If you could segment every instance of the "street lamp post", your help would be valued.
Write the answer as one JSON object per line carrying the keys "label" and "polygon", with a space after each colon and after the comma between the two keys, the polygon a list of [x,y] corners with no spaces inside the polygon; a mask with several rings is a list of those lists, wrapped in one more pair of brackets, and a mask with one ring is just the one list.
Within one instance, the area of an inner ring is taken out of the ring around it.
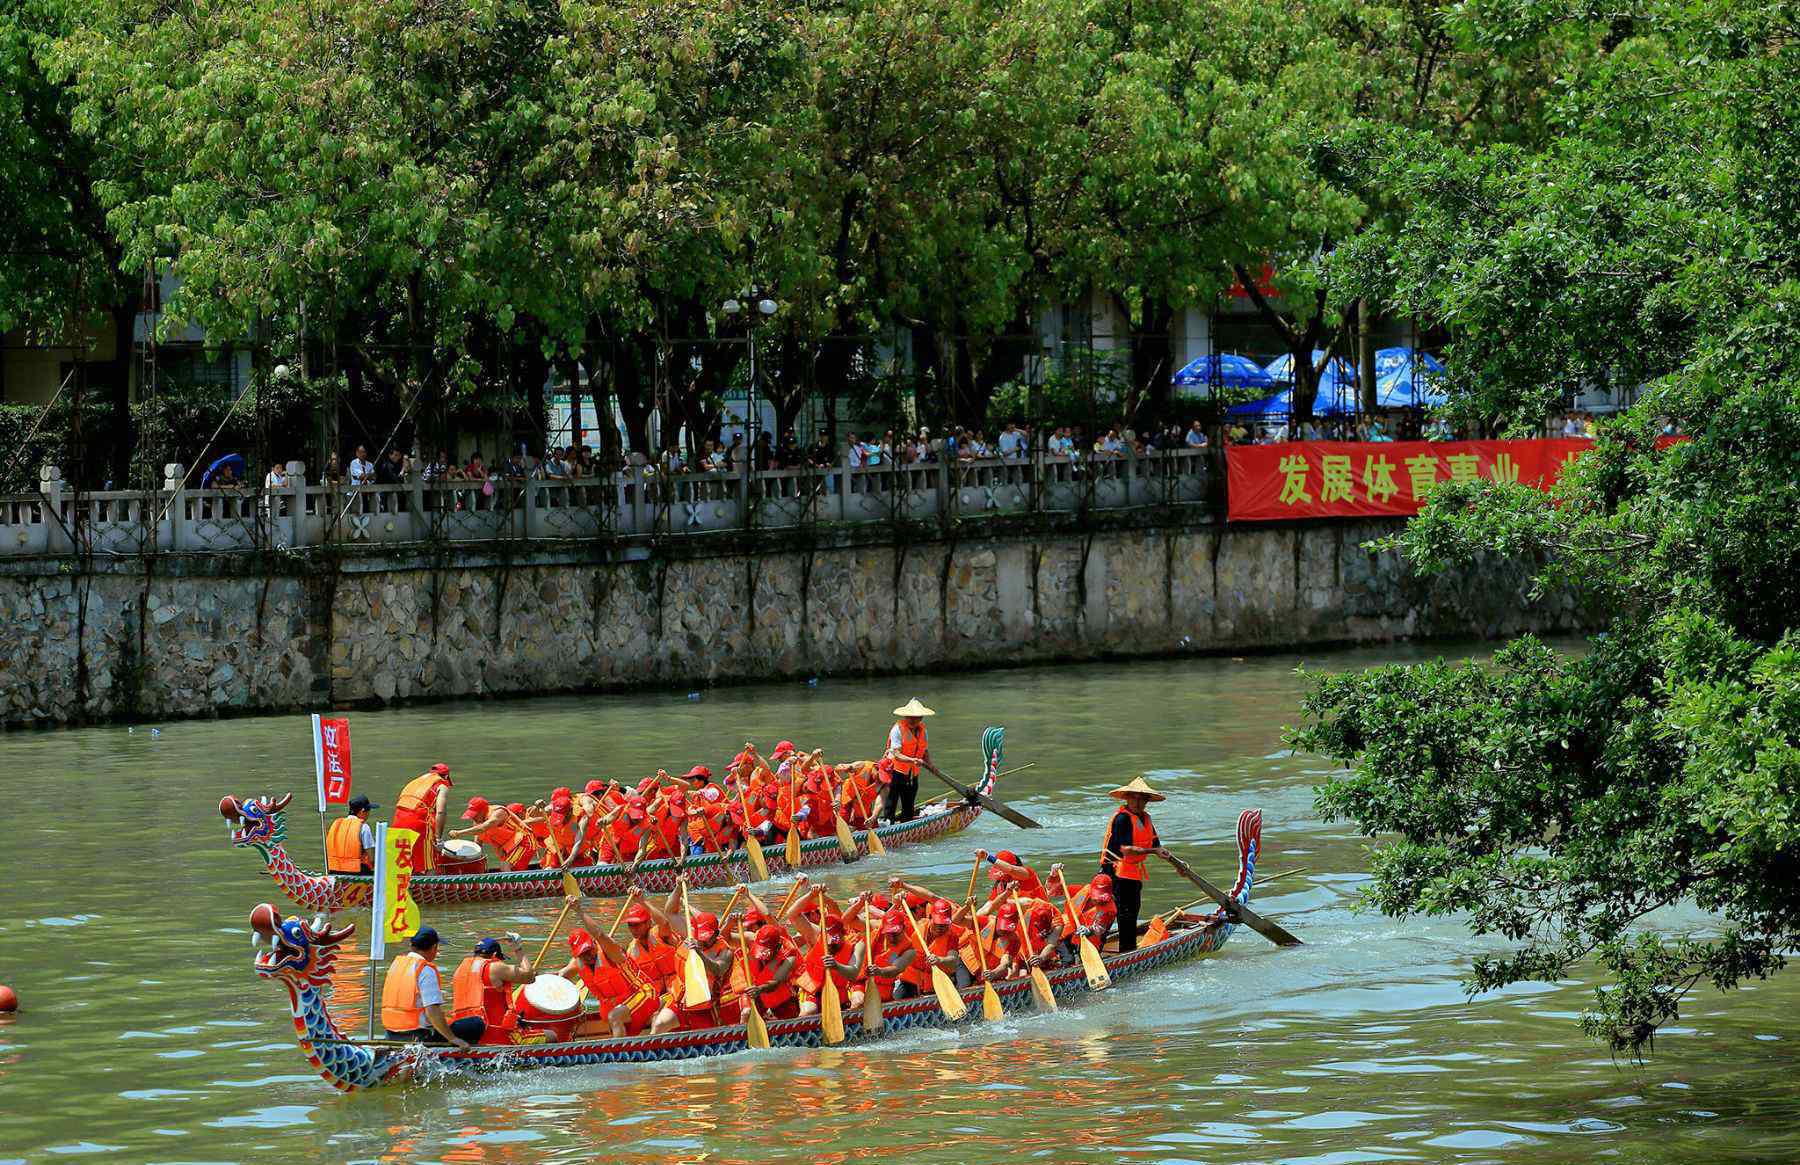
{"label": "street lamp post", "polygon": [[[746,454],[753,466],[755,452],[756,430],[756,329],[757,319],[753,316],[746,316],[746,339],[749,355],[749,378],[747,394],[746,433]],[[775,300],[760,296],[754,303],[755,312],[766,320],[774,316],[779,307]],[[727,317],[735,319],[746,313],[748,305],[732,297],[722,304],[722,310]]]}

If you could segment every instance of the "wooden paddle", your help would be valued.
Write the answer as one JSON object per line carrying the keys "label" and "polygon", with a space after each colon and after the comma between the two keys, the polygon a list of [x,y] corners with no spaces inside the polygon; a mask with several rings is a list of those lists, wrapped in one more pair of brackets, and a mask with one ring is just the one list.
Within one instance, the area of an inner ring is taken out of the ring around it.
{"label": "wooden paddle", "polygon": [[1062,887],[1069,920],[1077,931],[1079,954],[1090,990],[1102,990],[1110,986],[1110,975],[1099,952],[1089,936],[1079,933],[1082,923],[1074,907],[1073,899],[1062,871],[1058,869],[1056,876]]}
{"label": "wooden paddle", "polygon": [[877,819],[858,791],[853,780],[850,786],[853,797],[859,809],[870,823],[866,831],[868,852],[870,856],[884,856],[886,852],[885,845],[879,836]]}
{"label": "wooden paddle", "polygon": [[744,841],[750,868],[756,881],[767,881],[770,875],[760,842],[755,836],[745,790],[748,780],[741,775],[737,783],[743,819]]}
{"label": "wooden paddle", "polygon": [[756,984],[748,955],[744,929],[740,923],[738,934],[746,984],[743,996],[744,1014],[748,1047],[752,1049],[769,1049],[770,1043],[767,1026],[756,1005]]}
{"label": "wooden paddle", "polygon": [[1040,824],[992,797],[967,786],[944,774],[931,762],[922,760],[921,765],[948,785],[967,800],[979,804],[1021,828],[1033,829],[1042,828]]}
{"label": "wooden paddle", "polygon": [[862,1021],[863,1030],[867,1033],[878,1033],[884,1028],[884,1017],[876,979],[873,970],[873,946],[870,914],[865,903],[863,910],[863,917],[865,932],[864,957],[864,995]]}
{"label": "wooden paddle", "polygon": [[[820,999],[821,1030],[826,1043],[834,1045],[845,1041],[845,1032],[842,1014],[842,1003],[835,980],[829,968],[823,968],[823,981],[819,988]],[[822,958],[830,953],[824,923],[825,905],[822,885],[816,893],[820,912],[819,940]]]}
{"label": "wooden paddle", "polygon": [[682,904],[689,945],[684,961],[684,1006],[691,1009],[705,1006],[712,1001],[712,990],[705,965],[697,949],[693,949],[693,922],[686,884],[684,880],[681,885]]}
{"label": "wooden paddle", "polygon": [[1233,921],[1241,921],[1259,934],[1280,946],[1292,946],[1303,945],[1301,940],[1275,923],[1261,917],[1246,905],[1235,902],[1222,891],[1196,874],[1178,857],[1165,851],[1164,856],[1174,868],[1220,906]]}
{"label": "wooden paddle", "polygon": [[834,827],[841,853],[847,862],[852,862],[858,859],[861,855],[852,832],[842,813],[837,807],[841,801],[840,795],[832,786],[830,771],[827,766],[820,770],[833,804]]}
{"label": "wooden paddle", "polygon": [[607,936],[610,940],[614,938],[621,923],[625,912],[640,893],[634,886],[629,892],[608,929]]}
{"label": "wooden paddle", "polygon": [[974,891],[983,858],[979,850],[972,864],[971,874],[965,898],[972,904],[974,897]]}
{"label": "wooden paddle", "polygon": [[[1007,776],[1036,766],[1037,762],[1028,762],[1028,763],[1000,771],[995,776],[996,781]],[[954,795],[946,793],[934,797],[923,803],[921,807],[927,807],[931,805],[947,801]]]}
{"label": "wooden paddle", "polygon": [[801,843],[797,812],[797,764],[791,761],[788,766],[790,770],[789,807],[790,824],[785,845],[785,861],[790,869],[799,869],[801,864]]}
{"label": "wooden paddle", "polygon": [[997,1021],[1003,1017],[1003,1005],[994,986],[987,978],[988,972],[985,960],[985,941],[979,921],[975,915],[974,899],[971,893],[968,901],[974,933],[974,944],[977,951],[979,971],[983,980],[983,1017],[989,1021]]}
{"label": "wooden paddle", "polygon": [[[931,963],[930,968],[933,990],[946,1017],[953,1021],[961,1019],[966,1013],[967,1006],[953,982],[941,967]],[[898,902],[913,931],[918,947],[918,957],[929,961],[928,947],[921,928],[913,916],[902,892],[898,897]]]}
{"label": "wooden paddle", "polygon": [[[1040,1009],[1054,1013],[1059,1009],[1046,974],[1040,966],[1029,966],[1029,971],[1034,999]],[[1021,939],[1028,959],[1036,957],[1028,922],[1015,889],[1010,897],[1020,927]]]}
{"label": "wooden paddle", "polygon": [[573,875],[565,869],[561,875],[566,900],[563,908],[546,938],[531,966],[534,975],[555,939],[574,904],[574,900],[581,898],[580,885]]}

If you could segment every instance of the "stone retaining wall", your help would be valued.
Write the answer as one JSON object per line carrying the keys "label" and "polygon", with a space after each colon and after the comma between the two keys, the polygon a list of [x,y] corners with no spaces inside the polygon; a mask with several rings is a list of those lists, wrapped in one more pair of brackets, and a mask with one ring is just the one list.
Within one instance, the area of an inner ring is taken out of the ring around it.
{"label": "stone retaining wall", "polygon": [[65,564],[15,565],[0,572],[0,605],[10,633],[0,643],[0,721],[8,726],[318,709],[347,704],[875,672],[1439,636],[1575,631],[1584,621],[1570,598],[1528,603],[1523,570],[1509,563],[1428,582],[1414,579],[1394,555],[1370,555],[1360,544],[1392,529],[1381,522],[1286,527],[1201,525],[1016,532],[897,545],[843,539],[750,552],[738,541],[697,549],[564,547],[525,558],[439,560],[176,557],[70,572]]}

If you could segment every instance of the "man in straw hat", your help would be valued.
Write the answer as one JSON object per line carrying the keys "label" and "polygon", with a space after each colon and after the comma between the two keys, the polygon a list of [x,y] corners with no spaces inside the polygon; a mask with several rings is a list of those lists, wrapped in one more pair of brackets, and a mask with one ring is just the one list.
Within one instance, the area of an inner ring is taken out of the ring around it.
{"label": "man in straw hat", "polygon": [[911,820],[917,815],[915,807],[921,765],[929,762],[927,735],[923,719],[936,714],[914,697],[893,712],[897,719],[890,731],[888,746],[884,758],[891,763],[894,776],[887,789],[883,813],[891,821]]}
{"label": "man in straw hat", "polygon": [[1112,897],[1116,907],[1120,952],[1128,952],[1137,949],[1137,924],[1145,875],[1145,860],[1149,855],[1167,856],[1147,812],[1147,803],[1166,799],[1140,776],[1112,791],[1111,796],[1122,802],[1109,822],[1101,855],[1101,871],[1112,878]]}

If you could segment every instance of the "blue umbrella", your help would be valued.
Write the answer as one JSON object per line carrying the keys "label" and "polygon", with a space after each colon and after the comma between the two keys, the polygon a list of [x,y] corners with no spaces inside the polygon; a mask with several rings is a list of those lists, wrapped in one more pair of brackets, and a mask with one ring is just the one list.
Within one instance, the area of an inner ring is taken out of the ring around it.
{"label": "blue umbrella", "polygon": [[[1322,383],[1314,402],[1313,416],[1348,416],[1357,413],[1355,385],[1338,383],[1330,385]],[[1286,389],[1269,397],[1226,409],[1227,415],[1248,417],[1286,415],[1292,413],[1292,389]]]}
{"label": "blue umbrella", "polygon": [[1429,354],[1405,346],[1379,350],[1376,354],[1376,385],[1378,406],[1382,408],[1436,407],[1446,403],[1447,397],[1435,383],[1445,371],[1444,364]]}
{"label": "blue umbrella", "polygon": [[1236,389],[1271,389],[1276,387],[1274,380],[1255,362],[1244,356],[1226,353],[1200,357],[1183,367],[1172,379],[1176,386],[1213,386]]}
{"label": "blue umbrella", "polygon": [[200,483],[200,488],[209,488],[215,476],[226,466],[230,466],[237,481],[241,482],[245,479],[246,469],[245,459],[240,454],[232,453],[219,458],[205,470]]}
{"label": "blue umbrella", "polygon": [[[1320,374],[1320,396],[1324,398],[1327,389],[1343,385],[1350,385],[1352,400],[1357,377],[1346,360],[1335,356]],[[1291,354],[1285,354],[1265,366],[1264,372],[1277,383],[1291,385],[1293,381],[1293,358]],[[1311,359],[1316,368],[1325,354],[1322,350],[1314,350]]]}

